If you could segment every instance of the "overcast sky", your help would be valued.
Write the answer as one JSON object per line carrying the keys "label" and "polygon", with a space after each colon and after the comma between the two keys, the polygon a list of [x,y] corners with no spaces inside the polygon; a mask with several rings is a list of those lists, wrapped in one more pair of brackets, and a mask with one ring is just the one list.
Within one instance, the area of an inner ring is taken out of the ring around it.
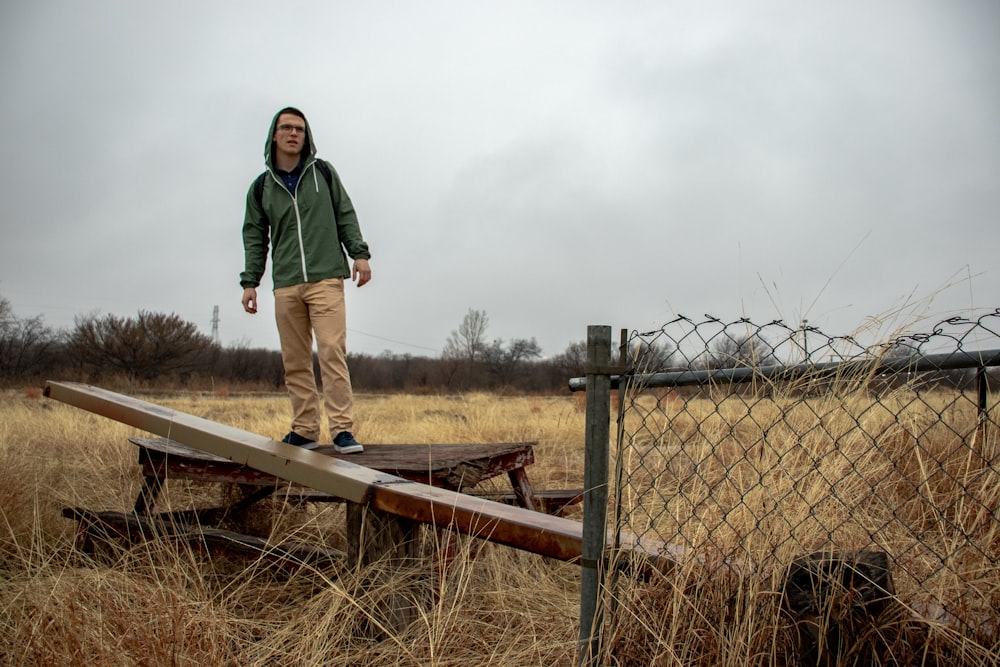
{"label": "overcast sky", "polygon": [[128,2],[6,2],[0,11],[3,177],[0,181],[0,292],[20,318],[42,315],[51,327],[70,327],[79,315],[134,315],[140,310],[175,313],[211,334],[213,306],[219,305],[221,342],[277,349],[269,271],[263,281],[261,314],[249,316],[240,308],[241,231],[247,187],[263,167],[263,144],[272,114],[285,104],[301,107],[309,118],[319,155],[335,164],[353,200],[372,253],[373,283],[348,290],[349,347],[352,352],[436,355],[470,308],[488,313],[488,339],[536,338],[546,356],[560,353],[593,323],[649,331],[678,315],[810,323],[831,334],[890,329],[926,318],[981,314],[1000,305],[1000,3],[990,0],[912,0],[652,2]]}

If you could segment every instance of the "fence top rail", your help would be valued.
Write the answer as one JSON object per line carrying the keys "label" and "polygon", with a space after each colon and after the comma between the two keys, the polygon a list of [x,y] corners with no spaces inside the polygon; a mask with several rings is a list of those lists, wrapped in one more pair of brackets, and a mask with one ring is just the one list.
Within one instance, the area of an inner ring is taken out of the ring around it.
{"label": "fence top rail", "polygon": [[[688,369],[647,373],[626,373],[619,375],[611,375],[611,388],[618,388],[624,376],[631,385],[651,388],[714,384],[738,384],[761,380],[786,381],[805,377],[816,378],[851,378],[890,373],[908,372],[912,373],[992,367],[1000,366],[1000,349],[971,351],[959,349],[948,353],[886,357],[868,357],[839,361],[813,363],[807,362],[791,365],[743,366],[700,370]],[[569,380],[570,391],[586,390],[586,377],[576,377]]]}

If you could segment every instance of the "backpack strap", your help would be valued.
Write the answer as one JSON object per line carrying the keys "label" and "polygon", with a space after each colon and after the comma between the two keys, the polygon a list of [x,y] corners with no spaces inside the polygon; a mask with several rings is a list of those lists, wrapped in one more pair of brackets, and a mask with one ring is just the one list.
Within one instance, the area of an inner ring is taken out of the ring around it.
{"label": "backpack strap", "polygon": [[325,160],[317,159],[314,164],[319,170],[321,174],[324,178],[331,192],[331,198],[333,195],[333,178],[330,166]]}
{"label": "backpack strap", "polygon": [[262,213],[262,219],[267,227],[269,226],[269,222],[267,214],[263,206],[262,199],[265,180],[269,173],[265,171],[256,178],[252,186],[254,198],[258,206]]}

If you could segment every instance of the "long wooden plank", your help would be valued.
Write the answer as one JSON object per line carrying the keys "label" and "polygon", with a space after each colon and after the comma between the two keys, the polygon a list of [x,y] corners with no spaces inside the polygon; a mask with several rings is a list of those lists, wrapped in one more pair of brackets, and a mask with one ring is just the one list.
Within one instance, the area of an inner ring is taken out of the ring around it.
{"label": "long wooden plank", "polygon": [[[266,437],[85,384],[51,381],[46,384],[45,396],[216,455],[296,483],[409,519],[440,526],[448,526],[463,533],[524,550],[567,561],[577,561],[581,555],[582,524],[573,520],[552,516],[418,483],[273,440]],[[659,542],[639,541],[627,535],[619,535],[620,542],[625,548],[658,560],[672,561],[684,555],[684,548]]]}
{"label": "long wooden plank", "polygon": [[372,484],[391,483],[398,478],[345,461],[337,460],[256,434],[85,384],[51,381],[46,384],[45,395],[74,406],[182,443],[276,476],[337,495],[353,502],[366,504]]}

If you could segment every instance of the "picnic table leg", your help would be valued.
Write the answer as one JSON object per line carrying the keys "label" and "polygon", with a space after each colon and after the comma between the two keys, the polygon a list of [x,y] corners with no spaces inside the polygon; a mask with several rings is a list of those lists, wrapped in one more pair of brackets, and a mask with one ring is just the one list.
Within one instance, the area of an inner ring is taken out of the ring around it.
{"label": "picnic table leg", "polygon": [[162,489],[164,481],[155,476],[144,476],[143,484],[140,490],[134,506],[134,511],[136,515],[148,517],[151,516],[153,506]]}
{"label": "picnic table leg", "polygon": [[95,556],[95,546],[90,524],[82,515],[77,518],[77,531],[75,539],[75,548],[82,553],[91,556]]}
{"label": "picnic table leg", "polygon": [[539,511],[538,503],[535,498],[534,493],[524,468],[518,468],[508,472],[509,477],[516,497],[521,506],[533,511]]}

